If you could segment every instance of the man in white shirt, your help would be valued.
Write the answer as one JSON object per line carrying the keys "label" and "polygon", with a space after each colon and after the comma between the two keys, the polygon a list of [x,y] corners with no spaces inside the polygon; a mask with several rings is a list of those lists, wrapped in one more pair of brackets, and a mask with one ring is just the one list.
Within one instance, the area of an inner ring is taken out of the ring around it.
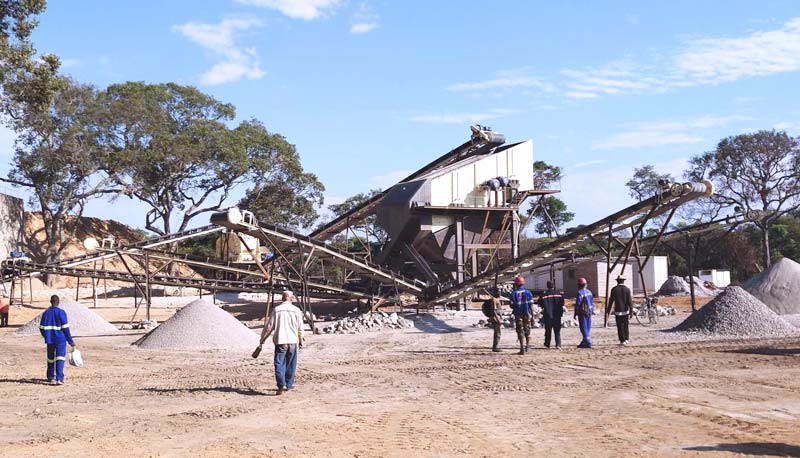
{"label": "man in white shirt", "polygon": [[261,335],[259,349],[270,335],[274,333],[273,342],[275,346],[274,359],[275,374],[277,385],[276,395],[281,395],[293,388],[295,372],[296,371],[298,346],[302,348],[304,343],[303,332],[303,312],[292,303],[295,298],[291,291],[285,291],[282,296],[283,302],[272,310],[267,325]]}

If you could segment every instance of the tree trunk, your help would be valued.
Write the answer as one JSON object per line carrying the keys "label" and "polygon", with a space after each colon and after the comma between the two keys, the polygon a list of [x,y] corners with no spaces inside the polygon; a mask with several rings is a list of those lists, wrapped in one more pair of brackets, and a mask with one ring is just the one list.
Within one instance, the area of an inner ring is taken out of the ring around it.
{"label": "tree trunk", "polygon": [[763,268],[765,271],[770,268],[771,264],[770,244],[769,237],[769,226],[765,225],[762,229],[762,260],[764,264]]}

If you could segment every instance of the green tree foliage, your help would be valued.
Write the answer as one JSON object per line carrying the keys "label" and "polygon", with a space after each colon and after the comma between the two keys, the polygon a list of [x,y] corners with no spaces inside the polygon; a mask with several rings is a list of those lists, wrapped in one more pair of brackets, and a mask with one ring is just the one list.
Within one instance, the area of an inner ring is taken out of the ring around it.
{"label": "green tree foliage", "polygon": [[195,88],[173,84],[146,84],[138,81],[110,86],[103,95],[107,118],[104,141],[115,152],[108,164],[108,171],[119,180],[125,194],[151,206],[146,221],[146,229],[162,234],[185,230],[194,217],[218,210],[227,202],[233,190],[246,185],[250,187],[240,205],[252,210],[258,218],[272,222],[308,224],[315,218],[314,205],[321,200],[322,186],[313,175],[304,173],[295,149],[282,136],[270,133],[256,120],[246,121],[231,129],[227,125],[235,116],[234,106],[219,101]]}
{"label": "green tree foliage", "polygon": [[[549,195],[533,202],[526,213],[525,218],[533,218],[536,222],[534,229],[538,234],[546,234],[550,238],[557,236],[561,227],[574,219],[574,213],[567,211],[567,205],[560,199],[552,195]],[[551,189],[563,178],[563,169],[558,166],[554,166],[542,161],[535,161],[533,167],[535,189]]]}
{"label": "green tree foliage", "polygon": [[[366,233],[371,245],[376,244],[373,251],[379,251],[384,247],[388,240],[388,234],[376,223],[377,219],[377,215],[373,214],[365,219],[363,223],[360,224],[358,228],[354,228],[357,232]],[[327,208],[333,213],[334,217],[339,217],[358,207],[382,192],[380,189],[373,189],[366,193],[359,193],[346,199],[343,203],[330,205]],[[363,246],[361,248],[355,251],[363,251]]]}
{"label": "green tree foliage", "polygon": [[656,171],[654,166],[650,165],[645,165],[634,169],[634,174],[625,186],[629,188],[629,195],[636,200],[641,201],[651,197],[661,192],[662,187],[658,182],[663,181],[672,182],[674,179],[671,174],[661,174]]}
{"label": "green tree foliage", "polygon": [[529,210],[529,216],[533,217],[537,222],[534,227],[536,231],[541,234],[546,234],[551,238],[558,235],[560,228],[574,219],[574,213],[567,211],[567,207],[565,203],[559,199],[553,196],[546,196],[539,200],[537,205],[531,207],[532,214]]}
{"label": "green tree foliage", "polygon": [[708,179],[715,184],[715,193],[709,200],[719,208],[737,207],[751,216],[761,233],[761,249],[763,268],[768,268],[771,264],[770,236],[773,225],[783,216],[800,208],[800,141],[789,136],[784,132],[762,130],[752,134],[743,134],[722,139],[715,150],[693,157],[686,173],[687,178],[696,181]]}
{"label": "green tree foliage", "polygon": [[101,173],[108,157],[98,141],[99,131],[97,120],[99,106],[95,90],[91,86],[83,85],[63,78],[48,110],[35,109],[27,106],[20,110],[12,123],[18,136],[8,177],[1,180],[32,191],[30,203],[42,212],[47,249],[44,254],[48,262],[56,261],[66,245],[65,232],[70,221],[76,221],[72,216],[81,216],[86,201],[93,197],[118,191],[111,176]]}
{"label": "green tree foliage", "polygon": [[251,177],[253,185],[239,203],[241,207],[251,210],[259,220],[291,228],[310,227],[318,217],[316,207],[322,204],[324,187],[315,175],[304,171],[296,148],[281,135],[268,132],[264,125],[257,121],[253,120],[239,124],[235,132],[245,145],[246,155],[251,162]]}

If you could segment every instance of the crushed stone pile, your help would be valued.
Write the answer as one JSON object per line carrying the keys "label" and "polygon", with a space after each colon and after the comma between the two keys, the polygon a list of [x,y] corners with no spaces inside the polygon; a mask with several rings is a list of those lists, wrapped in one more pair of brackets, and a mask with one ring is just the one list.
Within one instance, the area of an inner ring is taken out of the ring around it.
{"label": "crushed stone pile", "polygon": [[748,292],[760,300],[775,312],[781,315],[800,314],[800,268],[800,264],[788,258],[782,258],[769,269],[749,279],[743,286]]}
{"label": "crushed stone pile", "polygon": [[[690,295],[691,289],[689,282],[687,280],[671,274],[659,289],[655,295],[658,296],[679,296]],[[696,277],[691,277],[694,281],[695,291],[695,297],[707,297],[714,296],[717,292],[706,288],[703,281]]]}
{"label": "crushed stone pile", "polygon": [[778,315],[763,303],[738,286],[730,286],[706,305],[693,313],[684,321],[671,330],[678,332],[697,332],[713,335],[751,337],[779,337],[795,335],[800,331]]}
{"label": "crushed stone pile", "polygon": [[230,314],[215,305],[207,297],[191,302],[178,311],[169,319],[138,340],[133,344],[145,349],[170,350],[253,350],[259,344],[259,336]]}
{"label": "crushed stone pile", "polygon": [[355,334],[365,332],[379,331],[386,328],[391,329],[397,329],[410,328],[414,327],[413,321],[404,318],[395,313],[388,314],[381,311],[379,312],[370,312],[354,316],[347,317],[337,321],[330,325],[323,328],[323,332],[327,334]]}
{"label": "crushed stone pile", "polygon": [[[66,313],[70,329],[71,335],[76,337],[114,334],[119,332],[116,326],[110,323],[82,304],[67,298],[61,297],[59,307],[63,309]],[[39,328],[41,317],[41,313],[39,315],[18,329],[15,333],[20,336],[24,336],[41,335]]]}
{"label": "crushed stone pile", "polygon": [[[543,319],[543,314],[541,309],[535,303],[532,307],[533,318],[531,326],[535,329],[541,328],[544,326]],[[515,328],[515,321],[512,311],[501,311],[500,315],[502,319],[502,326],[506,328]],[[562,327],[578,327],[578,321],[573,318],[573,314],[565,310],[565,311],[562,317]],[[493,325],[486,319],[482,319],[473,325],[473,327],[485,327],[489,328]],[[597,313],[597,309],[595,309],[595,314]]]}

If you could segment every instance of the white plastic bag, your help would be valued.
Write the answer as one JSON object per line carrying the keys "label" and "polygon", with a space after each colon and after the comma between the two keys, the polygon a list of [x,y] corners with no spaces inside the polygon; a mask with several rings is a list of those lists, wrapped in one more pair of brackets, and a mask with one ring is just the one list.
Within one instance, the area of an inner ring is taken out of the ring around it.
{"label": "white plastic bag", "polygon": [[76,348],[70,352],[69,357],[69,361],[70,365],[78,367],[83,367],[83,362],[81,352]]}

